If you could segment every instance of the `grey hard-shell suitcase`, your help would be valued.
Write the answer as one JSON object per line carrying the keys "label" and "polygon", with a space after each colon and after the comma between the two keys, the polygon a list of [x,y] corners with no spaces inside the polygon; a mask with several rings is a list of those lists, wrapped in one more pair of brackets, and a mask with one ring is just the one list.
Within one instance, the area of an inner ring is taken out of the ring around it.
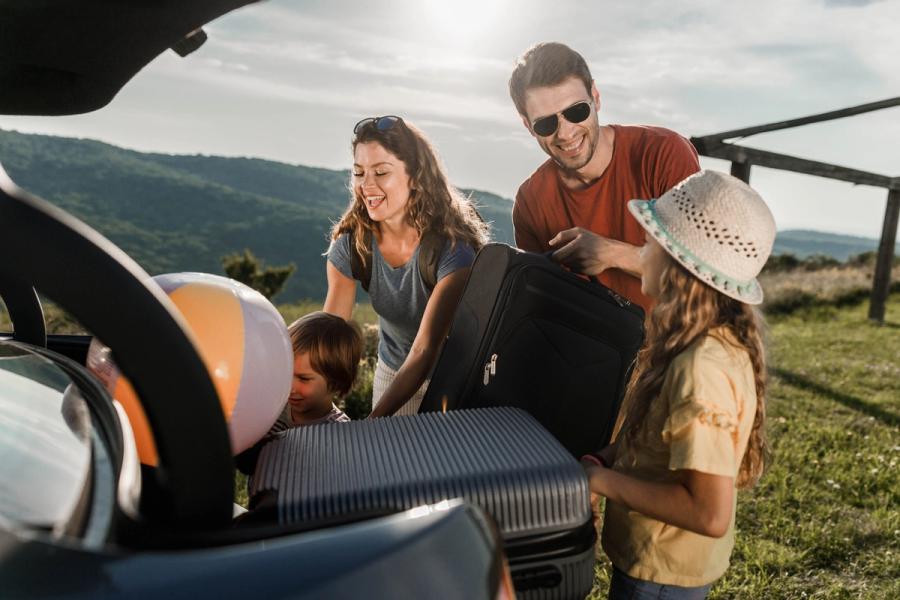
{"label": "grey hard-shell suitcase", "polygon": [[502,536],[513,579],[519,598],[583,598],[592,588],[596,538],[586,477],[577,460],[531,416],[518,408],[502,407],[404,416],[294,428],[279,435],[263,448],[250,486],[251,511],[266,512],[283,524],[336,522],[398,511],[459,497],[486,510],[494,518]]}

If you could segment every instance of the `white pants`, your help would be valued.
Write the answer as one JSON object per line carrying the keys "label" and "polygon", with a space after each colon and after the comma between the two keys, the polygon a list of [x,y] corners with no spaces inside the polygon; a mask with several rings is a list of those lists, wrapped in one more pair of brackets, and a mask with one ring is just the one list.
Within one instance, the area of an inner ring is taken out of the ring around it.
{"label": "white pants", "polygon": [[[398,372],[386,366],[379,358],[376,365],[373,382],[373,391],[372,408],[374,409],[384,393],[388,388]],[[396,411],[395,415],[409,415],[417,413],[430,380],[426,380],[413,396],[399,409]]]}

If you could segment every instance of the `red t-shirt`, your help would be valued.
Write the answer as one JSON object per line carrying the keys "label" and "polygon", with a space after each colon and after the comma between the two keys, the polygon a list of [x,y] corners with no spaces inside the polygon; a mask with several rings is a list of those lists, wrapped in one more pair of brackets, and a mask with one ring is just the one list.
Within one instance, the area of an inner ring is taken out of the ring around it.
{"label": "red t-shirt", "polygon": [[[602,236],[640,246],[644,244],[644,231],[627,210],[627,202],[633,199],[648,199],[657,198],[672,187],[700,169],[697,152],[687,139],[668,129],[648,126],[611,125],[615,133],[612,157],[607,169],[599,179],[584,189],[574,190],[567,187],[560,178],[557,165],[549,159],[519,187],[513,210],[513,221],[517,246],[526,251],[545,252],[550,251],[549,240],[561,231],[575,227],[581,227]],[[647,310],[653,302],[641,293],[641,280],[618,269],[608,269],[599,275],[600,282]]]}

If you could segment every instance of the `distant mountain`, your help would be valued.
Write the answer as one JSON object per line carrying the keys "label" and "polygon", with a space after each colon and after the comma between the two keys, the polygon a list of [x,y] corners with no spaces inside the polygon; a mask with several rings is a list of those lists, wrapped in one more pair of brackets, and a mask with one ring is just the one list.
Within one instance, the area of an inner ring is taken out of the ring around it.
{"label": "distant mountain", "polygon": [[[326,290],[324,252],[328,243],[328,230],[347,205],[349,172],[292,165],[259,159],[206,156],[179,156],[134,152],[96,141],[0,131],[0,164],[20,186],[78,216],[118,245],[151,274],[192,270],[222,274],[221,257],[248,248],[268,264],[296,263],[297,269],[276,301],[289,302],[305,298],[322,300]],[[487,192],[463,189],[472,196],[485,220],[491,223],[494,240],[512,243],[511,201]]]}
{"label": "distant mountain", "polygon": [[[126,251],[151,274],[191,270],[222,273],[220,257],[248,248],[268,264],[296,263],[297,270],[275,301],[290,302],[305,298],[322,300],[326,290],[324,252],[331,223],[337,219],[347,205],[349,172],[293,165],[258,159],[192,155],[180,156],[134,152],[96,141],[0,131],[0,162],[13,181],[84,220]],[[804,230],[786,230],[777,234],[774,253],[792,253],[801,258],[813,254],[826,254],[841,260],[878,247],[875,239]],[[493,239],[512,244],[511,200],[481,190],[463,190],[472,194],[484,219],[492,224]]]}
{"label": "distant mountain", "polygon": [[[850,256],[877,249],[880,240],[870,238],[845,235],[809,230],[785,230],[777,233],[773,251],[773,254],[792,254],[800,258],[804,258],[813,254],[824,254],[844,262]],[[895,249],[896,254],[900,255],[900,243]]]}

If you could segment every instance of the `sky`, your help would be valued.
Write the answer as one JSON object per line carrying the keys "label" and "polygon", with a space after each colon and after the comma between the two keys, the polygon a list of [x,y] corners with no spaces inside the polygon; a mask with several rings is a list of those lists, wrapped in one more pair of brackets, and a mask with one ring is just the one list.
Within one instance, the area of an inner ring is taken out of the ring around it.
{"label": "sky", "polygon": [[[62,117],[0,117],[0,128],[95,139],[140,151],[258,157],[291,163],[347,170],[351,163],[349,145],[353,124],[363,117],[395,113],[419,125],[434,142],[455,184],[513,198],[520,183],[546,158],[522,124],[508,96],[507,81],[516,57],[541,40],[564,42],[585,56],[601,94],[600,122],[660,125],[689,137],[808,115],[900,96],[900,0],[758,0],[742,2],[711,0],[648,0],[636,2],[553,0],[371,0],[365,3],[340,0],[272,0],[237,10],[207,25],[208,43],[184,59],[168,50],[130,81],[109,106],[86,115]],[[755,167],[750,181],[770,204],[780,229],[812,229],[879,238],[887,194],[886,190]],[[859,116],[746,138],[742,144],[893,176],[900,175],[900,106]],[[703,157],[702,167],[728,171],[730,163]]]}

